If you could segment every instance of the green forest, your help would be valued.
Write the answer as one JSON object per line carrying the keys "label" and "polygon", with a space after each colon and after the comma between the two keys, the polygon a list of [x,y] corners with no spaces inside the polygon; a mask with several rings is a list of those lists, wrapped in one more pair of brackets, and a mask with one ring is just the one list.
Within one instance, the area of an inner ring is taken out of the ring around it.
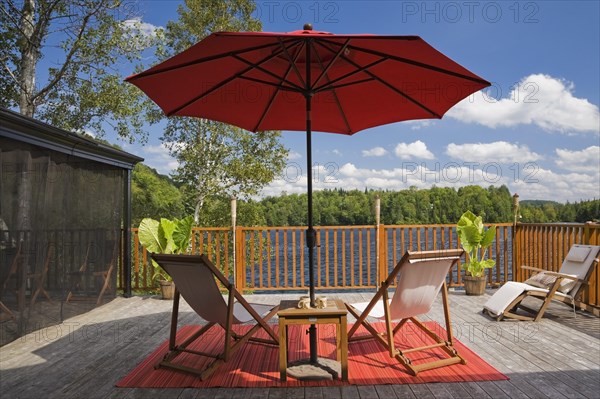
{"label": "green forest", "polygon": [[[375,198],[379,195],[381,210],[381,224],[455,224],[466,209],[483,216],[485,223],[514,222],[513,195],[506,186],[484,188],[476,185],[457,188],[435,187],[420,189],[413,188],[399,191],[350,190],[337,189],[313,192],[314,225],[366,225],[375,223]],[[194,212],[193,203],[186,199],[181,191],[169,177],[161,175],[146,165],[138,164],[133,171],[132,182],[132,226],[137,227],[142,218],[179,218]],[[243,226],[300,226],[306,224],[307,194],[283,194],[277,197],[266,197],[259,200],[237,201],[237,224]],[[553,201],[519,201],[519,221],[525,223],[572,222],[600,221],[600,199],[563,204]],[[227,226],[231,225],[230,198],[212,196],[205,201],[200,217],[199,226]]]}

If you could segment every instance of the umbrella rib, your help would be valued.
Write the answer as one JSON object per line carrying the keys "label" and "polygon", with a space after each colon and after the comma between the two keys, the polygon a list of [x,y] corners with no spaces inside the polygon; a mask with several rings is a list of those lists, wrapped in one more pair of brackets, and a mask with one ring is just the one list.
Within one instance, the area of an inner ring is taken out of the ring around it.
{"label": "umbrella rib", "polygon": [[[449,70],[413,60],[388,54],[382,53],[378,51],[366,49],[366,48],[349,45],[351,49],[378,56],[383,58],[387,60],[392,60],[400,62],[435,71],[441,73],[460,78],[474,82],[489,85],[491,84],[487,81],[477,77],[472,77],[458,72],[454,72]],[[342,57],[348,61],[349,61],[346,57]]]}
{"label": "umbrella rib", "polygon": [[[314,89],[316,93],[317,92],[327,90],[329,86],[333,87],[333,84],[341,81],[359,73],[364,71],[362,70],[368,69],[381,63],[386,60],[380,59],[362,67],[361,69],[357,69],[330,81],[326,84],[320,86]],[[353,82],[347,83],[349,84],[344,84],[339,87],[347,86]]]}
{"label": "umbrella rib", "polygon": [[443,116],[435,112],[426,106],[405,93],[386,81],[373,74],[373,73],[361,67],[351,60],[345,57],[342,58],[357,68],[362,70],[374,79],[379,82],[393,91],[429,113],[440,120]]}
{"label": "umbrella rib", "polygon": [[[259,65],[273,58],[271,55],[268,59],[263,60],[256,64],[244,59],[244,58],[235,55],[232,57],[250,66],[254,69],[258,70],[270,76],[275,78],[281,80],[281,76],[279,76],[268,70]],[[299,86],[288,80],[283,79],[280,84],[275,86],[279,87],[284,82],[288,84],[292,88],[294,88],[299,91],[303,90],[303,88]],[[261,83],[269,84],[269,82],[256,78],[250,79],[251,80],[255,80]],[[243,78],[243,75],[238,77]]]}
{"label": "umbrella rib", "polygon": [[[179,106],[165,113],[167,116],[171,116],[175,114],[185,108],[197,101],[207,96],[213,92],[219,89],[228,83],[241,76],[237,75],[239,74],[235,74],[230,77],[220,82],[211,88],[207,91],[196,96],[190,100],[185,102]],[[242,74],[245,73],[252,68],[248,68],[240,73]]]}
{"label": "umbrella rib", "polygon": [[[315,84],[324,76],[326,76],[328,80],[327,72],[329,68],[340,55],[347,46],[348,42],[347,41],[345,45],[337,53],[326,68],[323,68],[323,64],[320,56],[316,50],[315,52],[316,58],[319,65],[323,70],[322,74],[320,75]],[[335,90],[332,90],[332,94],[333,94],[336,105],[341,116],[346,126],[348,132],[351,133],[352,129],[341,104],[338,96]],[[313,93],[315,92],[313,88]]]}
{"label": "umbrella rib", "polygon": [[[258,120],[256,125],[254,127],[254,131],[257,131],[260,125],[261,125],[272,106],[278,93],[279,92],[274,92],[269,101],[263,112]],[[301,53],[301,51],[297,51],[293,64],[289,64],[287,70],[284,75],[281,79],[280,84],[287,80],[287,77],[292,69],[292,65],[295,65],[297,60]],[[286,89],[283,85],[281,89]]]}
{"label": "umbrella rib", "polygon": [[[292,59],[291,55],[290,55],[287,47],[285,46],[281,37],[277,38],[279,39],[280,46],[284,53],[287,58],[287,60],[292,67],[300,82],[300,86],[304,86],[306,83],[297,67],[294,59]],[[302,46],[306,46],[307,42],[306,40],[302,40]],[[298,50],[298,54],[302,52],[302,48],[301,47],[299,52]]]}
{"label": "umbrella rib", "polygon": [[[371,79],[379,82],[390,89],[411,102],[429,113],[433,116],[441,119],[442,116],[435,112],[416,100],[406,94],[389,83],[383,80],[372,73],[368,69],[375,65],[376,65],[385,61],[387,57],[383,56],[378,60],[371,63],[365,66],[361,66],[357,64],[353,61],[346,57],[347,56],[342,55],[341,58],[356,68],[356,70],[340,78],[345,78],[358,73],[363,72],[369,75]],[[355,84],[368,82],[369,81],[365,79],[360,81],[354,82],[350,82],[337,87],[345,87],[351,84],[355,83]],[[326,89],[326,86],[323,86],[322,89]],[[349,47],[354,48],[353,45]],[[327,48],[324,44],[322,45]],[[331,87],[334,89],[334,86]]]}
{"label": "umbrella rib", "polygon": [[[261,60],[257,64],[253,64],[233,53],[229,55],[234,58],[247,64],[249,66],[238,73],[231,76],[231,77],[220,82],[214,86],[209,90],[197,96],[168,112],[166,115],[170,116],[178,112],[187,107],[193,103],[203,98],[237,78],[243,78],[253,80],[253,79],[242,76],[258,66],[258,64],[261,64],[279,55],[279,52],[275,52],[270,55],[266,57]],[[269,82],[260,80],[255,78],[254,80],[260,83],[264,83],[269,84]],[[275,86],[284,89],[288,89],[284,87]]]}
{"label": "umbrella rib", "polygon": [[339,84],[340,85],[323,86],[318,90],[321,91],[327,91],[334,90],[334,91],[338,89],[350,86],[364,83],[371,82],[375,80],[373,77],[369,77],[371,78],[367,78],[351,82]]}
{"label": "umbrella rib", "polygon": [[[315,87],[323,77],[327,74],[329,70],[344,51],[347,47],[351,39],[347,39],[345,43],[341,46],[339,50],[333,51],[335,54],[334,56],[315,81],[312,87]],[[315,50],[315,54],[318,60],[321,67],[323,67],[321,58],[319,54]],[[333,50],[325,46],[321,46],[328,50],[331,51]],[[320,41],[315,43],[320,44]]]}
{"label": "umbrella rib", "polygon": [[231,51],[210,56],[171,66],[155,69],[152,68],[148,70],[124,79],[127,81],[135,80],[141,78],[152,76],[160,73],[169,72],[179,69],[219,59],[244,53],[268,48],[278,46],[280,43],[270,43],[262,45],[246,48],[235,51]]}
{"label": "umbrella rib", "polygon": [[281,90],[289,91],[294,92],[301,92],[305,91],[303,89],[299,89],[272,82],[267,81],[256,78],[245,76],[238,76],[237,78],[254,82],[271,86]]}

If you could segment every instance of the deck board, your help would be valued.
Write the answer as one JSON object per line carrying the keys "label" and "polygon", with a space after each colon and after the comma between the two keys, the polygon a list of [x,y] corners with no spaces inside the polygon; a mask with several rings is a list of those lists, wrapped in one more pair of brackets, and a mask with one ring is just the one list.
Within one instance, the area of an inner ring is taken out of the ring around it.
{"label": "deck board", "polygon": [[[574,320],[570,309],[561,305],[552,305],[541,322],[493,321],[479,312],[487,297],[468,297],[458,291],[449,294],[455,337],[496,368],[510,377],[509,381],[362,386],[288,388],[128,389],[115,388],[114,384],[131,370],[167,338],[171,302],[148,297],[118,298],[90,312],[78,315],[59,325],[36,331],[0,348],[0,390],[3,396],[14,398],[120,398],[235,399],[240,398],[301,399],[458,398],[563,398],[596,397],[600,391],[600,319],[580,313]],[[294,299],[299,295],[289,294],[250,295],[251,302],[276,304],[283,299]],[[327,293],[328,297],[339,297],[349,302],[367,301],[373,293],[359,292],[355,293]],[[202,321],[183,301],[180,314],[180,324],[198,324]],[[443,322],[442,306],[436,306],[422,319]]]}

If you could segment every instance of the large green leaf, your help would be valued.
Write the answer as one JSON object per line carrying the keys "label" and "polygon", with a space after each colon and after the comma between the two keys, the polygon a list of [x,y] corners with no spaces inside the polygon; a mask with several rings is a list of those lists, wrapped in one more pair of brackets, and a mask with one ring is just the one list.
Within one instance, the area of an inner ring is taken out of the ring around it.
{"label": "large green leaf", "polygon": [[173,240],[173,232],[176,226],[175,222],[165,218],[161,218],[160,223],[159,233],[163,235],[166,242],[166,246],[163,253],[174,253],[176,248],[175,244]]}
{"label": "large green leaf", "polygon": [[481,245],[484,249],[485,248],[489,247],[493,242],[495,237],[496,231],[496,225],[489,227],[481,239]]}
{"label": "large green leaf", "polygon": [[466,211],[460,218],[457,224],[457,230],[467,226],[472,226],[474,223],[474,221],[477,217],[470,211]]}
{"label": "large green leaf", "polygon": [[175,227],[172,236],[175,247],[175,253],[183,253],[187,252],[191,237],[192,234],[193,218],[192,216],[188,216],[180,220],[176,220]]}
{"label": "large green leaf", "polygon": [[149,252],[156,253],[164,253],[165,249],[167,246],[167,241],[164,236],[164,235],[159,232],[160,228],[158,227],[160,226],[159,222],[153,219],[149,218],[144,218],[141,222],[139,226],[139,231],[138,233],[140,242]]}
{"label": "large green leaf", "polygon": [[479,247],[482,237],[481,233],[476,226],[471,225],[469,226],[465,226],[460,229],[459,234],[460,239],[463,246],[469,252],[466,248],[467,246],[476,248]]}

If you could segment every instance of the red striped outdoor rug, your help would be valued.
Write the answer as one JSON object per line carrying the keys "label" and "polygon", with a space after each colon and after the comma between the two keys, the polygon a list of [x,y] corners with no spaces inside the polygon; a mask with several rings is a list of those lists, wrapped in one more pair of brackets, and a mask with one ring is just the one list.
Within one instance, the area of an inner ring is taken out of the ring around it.
{"label": "red striped outdoor rug", "polygon": [[[235,387],[322,386],[344,385],[348,384],[338,380],[328,381],[299,381],[288,376],[288,382],[280,382],[278,367],[278,347],[253,343],[247,343],[226,363],[220,366],[207,380],[203,381],[191,374],[165,369],[154,369],[154,365],[160,361],[169,347],[166,341],[128,375],[117,383],[117,387],[140,388]],[[467,361],[466,365],[459,364],[421,372],[417,377],[410,376],[402,365],[388,355],[378,343],[373,340],[366,340],[349,344],[349,384],[358,385],[367,385],[417,383],[504,380],[509,379],[487,363],[460,342],[455,343],[456,349]],[[290,326],[288,334],[289,352],[289,361],[309,358],[308,337],[304,332],[307,326]],[[431,340],[408,322],[395,339],[399,349],[432,344]],[[335,358],[335,325],[322,325],[318,327],[319,341],[318,353],[320,357]],[[223,330],[216,326],[189,348],[217,354],[222,348]],[[409,354],[414,364],[446,356],[440,354],[439,349]],[[188,366],[200,368],[210,359],[188,354],[180,354],[177,359]],[[185,326],[179,330],[178,343],[197,330],[200,326]],[[427,322],[428,327],[443,337],[444,329],[436,322]],[[384,331],[384,323],[373,323],[379,331]],[[266,338],[266,334],[261,331],[257,336]],[[366,334],[361,326],[360,334]]]}

